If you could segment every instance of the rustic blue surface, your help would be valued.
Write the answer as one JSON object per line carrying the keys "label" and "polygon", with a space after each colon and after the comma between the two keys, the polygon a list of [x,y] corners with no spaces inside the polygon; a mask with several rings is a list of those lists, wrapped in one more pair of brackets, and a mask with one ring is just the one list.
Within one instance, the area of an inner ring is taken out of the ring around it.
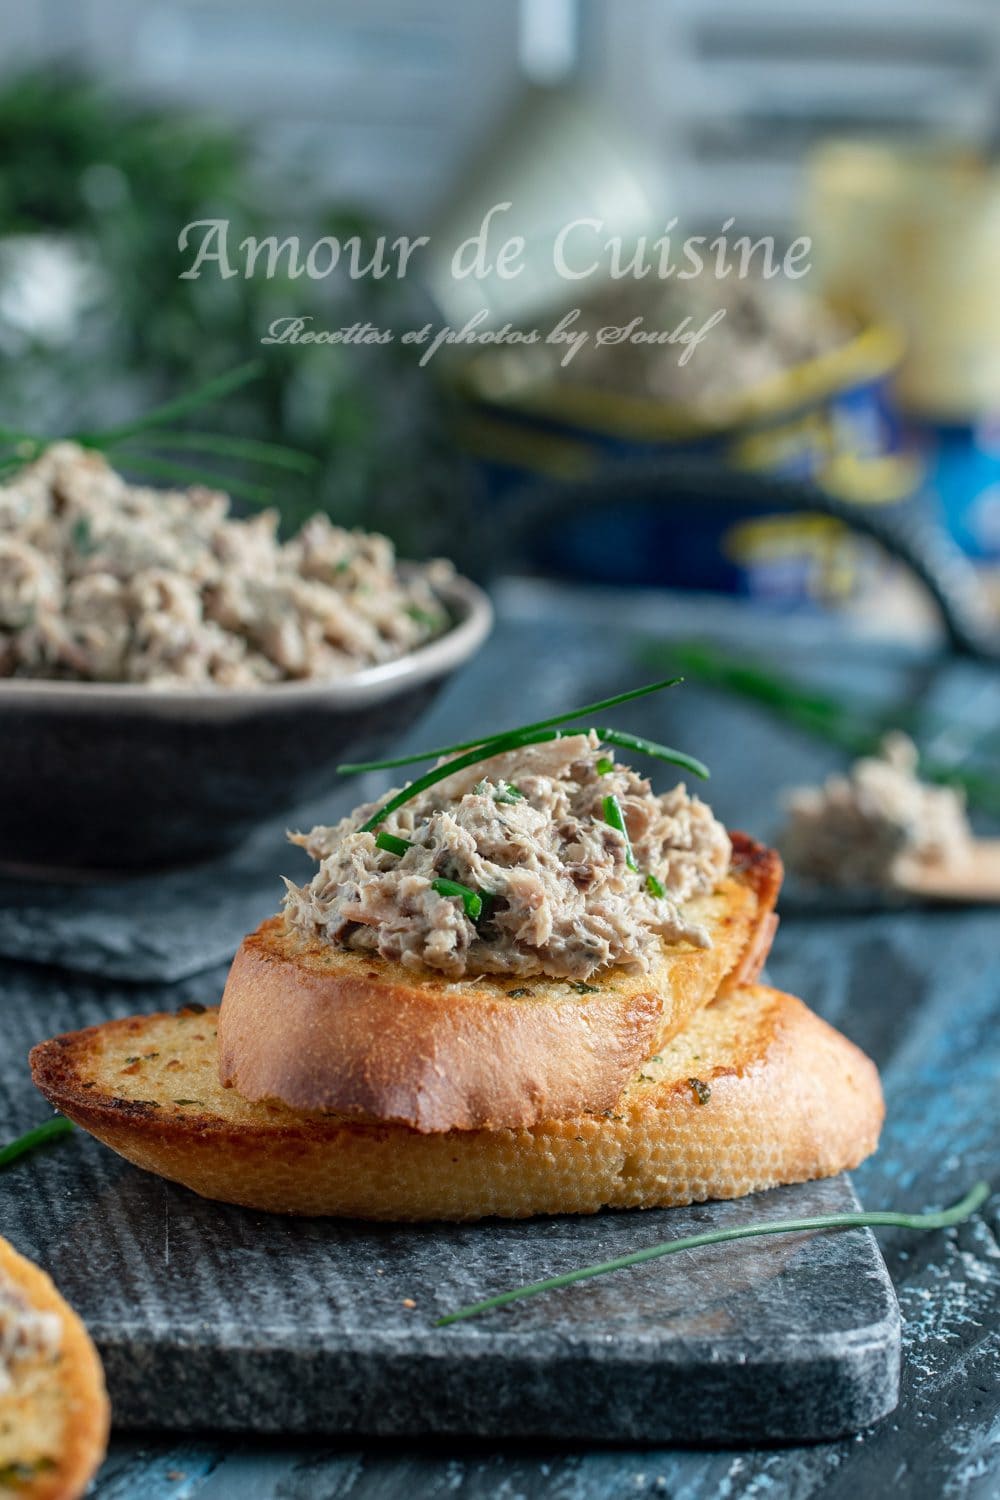
{"label": "rustic blue surface", "polygon": [[[730,1452],[600,1449],[542,1443],[503,1449],[450,1442],[429,1446],[233,1443],[232,1439],[117,1441],[96,1489],[102,1500],[112,1497],[331,1497],[460,1496],[556,1496],[584,1500],[646,1494],[695,1497],[927,1495],[995,1496],[1000,1485],[997,1379],[1000,1260],[995,1206],[981,1220],[950,1233],[925,1237],[885,1234],[883,1242],[904,1315],[903,1399],[894,1417],[855,1439],[810,1447]],[[890,1116],[880,1153],[855,1176],[862,1201],[912,1207],[949,1202],[978,1175],[998,1180],[997,1101],[1000,1062],[1000,920],[993,911],[800,915],[785,920],[770,967],[774,982],[797,992],[869,1050],[882,1067]],[[432,742],[459,722],[500,723],[613,690],[631,676],[629,627],[740,638],[725,610],[706,616],[691,606],[554,601],[550,596],[539,619],[531,599],[475,666],[456,684],[419,736]],[[688,687],[635,713],[631,723],[703,753],[715,767],[712,801],[726,818],[762,835],[773,827],[775,791],[790,780],[810,778],[837,758],[775,727],[762,715]],[[793,663],[868,684],[877,694],[910,690],[939,711],[967,716],[996,695],[996,684],[966,667],[930,672],[901,653],[876,654],[797,629]],[[76,1202],[80,1254],[102,1234],[101,1213],[81,1195]],[[95,984],[82,1021],[100,1014],[101,988]],[[52,976],[37,972],[39,998]]]}

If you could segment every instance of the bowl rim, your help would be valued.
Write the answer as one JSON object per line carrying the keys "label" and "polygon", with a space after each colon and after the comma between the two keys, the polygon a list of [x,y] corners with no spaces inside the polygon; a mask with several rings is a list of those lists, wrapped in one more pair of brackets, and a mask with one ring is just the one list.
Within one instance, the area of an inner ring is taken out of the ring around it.
{"label": "bowl rim", "polygon": [[489,635],[494,619],[493,605],[483,589],[459,574],[438,585],[438,594],[457,616],[454,624],[439,637],[397,658],[338,678],[319,678],[264,684],[259,687],[232,689],[213,684],[181,687],[149,686],[139,683],[111,683],[35,678],[0,678],[0,712],[6,706],[90,709],[148,710],[161,716],[187,717],[208,712],[212,717],[314,706],[328,706],[347,710],[366,707],[453,671],[471,657]]}

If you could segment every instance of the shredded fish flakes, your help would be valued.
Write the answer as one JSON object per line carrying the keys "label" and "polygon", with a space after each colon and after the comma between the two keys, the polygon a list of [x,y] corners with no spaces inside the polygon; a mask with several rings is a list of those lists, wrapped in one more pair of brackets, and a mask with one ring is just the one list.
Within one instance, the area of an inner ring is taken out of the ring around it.
{"label": "shredded fish flakes", "polygon": [[66,442],[55,444],[0,490],[0,675],[173,686],[257,687],[293,679],[332,679],[399,657],[442,633],[449,623],[438,589],[451,575],[451,565],[440,561],[400,573],[391,542],[383,536],[339,528],[317,513],[285,544],[277,539],[278,513],[271,509],[244,520],[232,516],[226,494],[202,488],[159,490],[130,484],[97,453]]}
{"label": "shredded fish flakes", "polygon": [[[313,880],[301,888],[288,882],[285,919],[299,933],[417,967],[427,966],[457,981],[467,974],[547,975],[580,982],[612,963],[648,968],[662,941],[683,938],[708,947],[709,936],[682,908],[690,898],[714,890],[728,870],[732,851],[726,832],[707,806],[680,785],[658,797],[645,779],[619,763],[602,772],[609,756],[591,732],[502,753],[441,781],[391,814],[377,830],[411,845],[402,854],[378,846],[375,834],[359,830],[378,804],[365,805],[336,825],[291,837],[321,863]],[[482,915],[475,921],[462,901],[435,888],[442,881],[452,881],[482,895]],[[623,815],[625,833],[606,822],[605,799],[615,795]],[[654,894],[646,878],[652,873],[663,894]]]}

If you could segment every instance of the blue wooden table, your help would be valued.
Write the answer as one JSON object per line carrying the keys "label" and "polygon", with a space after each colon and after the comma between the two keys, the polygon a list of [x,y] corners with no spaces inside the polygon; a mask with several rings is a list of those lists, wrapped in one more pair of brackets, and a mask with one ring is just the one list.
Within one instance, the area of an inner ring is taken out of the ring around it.
{"label": "blue wooden table", "polygon": [[[887,1495],[991,1499],[1000,1493],[1000,1249],[995,1198],[980,1219],[955,1231],[917,1238],[890,1232],[880,1236],[904,1316],[903,1395],[894,1416],[849,1440],[809,1447],[731,1452],[413,1443],[258,1442],[221,1437],[117,1436],[95,1488],[99,1500],[334,1500],[413,1500],[418,1497],[590,1500],[661,1494],[682,1500],[825,1496],[860,1500]],[[769,970],[772,982],[799,995],[868,1050],[882,1069],[889,1111],[881,1151],[854,1176],[863,1203],[916,1209],[951,1202],[978,1176],[1000,1183],[1000,916],[989,910],[827,913],[798,906],[786,911]],[[485,654],[453,684],[416,739],[433,743],[464,724],[515,722],[564,705],[571,660],[586,659],[598,689],[651,675],[636,664],[637,636],[713,635],[730,644],[746,640],[750,625],[738,609],[659,600],[508,590],[501,625]],[[713,764],[712,803],[729,822],[764,837],[773,832],[779,787],[837,764],[837,756],[771,722],[763,712],[687,686],[655,723]],[[906,652],[852,641],[820,624],[789,628],[781,621],[753,627],[754,647],[764,655],[781,650],[790,666],[886,694],[920,695],[936,715],[974,711],[997,684],[973,667],[939,666]]]}

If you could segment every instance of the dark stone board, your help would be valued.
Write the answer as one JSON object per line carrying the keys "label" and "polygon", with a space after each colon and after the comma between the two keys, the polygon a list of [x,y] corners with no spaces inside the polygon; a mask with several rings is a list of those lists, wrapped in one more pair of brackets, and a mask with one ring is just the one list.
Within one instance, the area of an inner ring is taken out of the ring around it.
{"label": "dark stone board", "polygon": [[[890,1412],[898,1390],[899,1318],[894,1294],[877,1247],[868,1232],[766,1238],[704,1249],[559,1291],[448,1329],[433,1329],[435,1317],[485,1295],[669,1238],[750,1221],[849,1210],[857,1203],[846,1179],[782,1189],[737,1202],[679,1210],[459,1226],[388,1226],[287,1219],[210,1203],[138,1170],[80,1133],[6,1171],[1,1185],[0,1231],[49,1270],[86,1322],[103,1354],[118,1427],[194,1430],[206,1424],[232,1431],[509,1436],[712,1442],[830,1437],[852,1431]],[[221,972],[159,994],[52,976],[41,986],[37,969],[9,966],[0,1007],[5,1046],[0,1079],[0,1140],[45,1113],[24,1072],[31,1041],[106,1014],[178,1003],[190,992],[214,998]]]}

